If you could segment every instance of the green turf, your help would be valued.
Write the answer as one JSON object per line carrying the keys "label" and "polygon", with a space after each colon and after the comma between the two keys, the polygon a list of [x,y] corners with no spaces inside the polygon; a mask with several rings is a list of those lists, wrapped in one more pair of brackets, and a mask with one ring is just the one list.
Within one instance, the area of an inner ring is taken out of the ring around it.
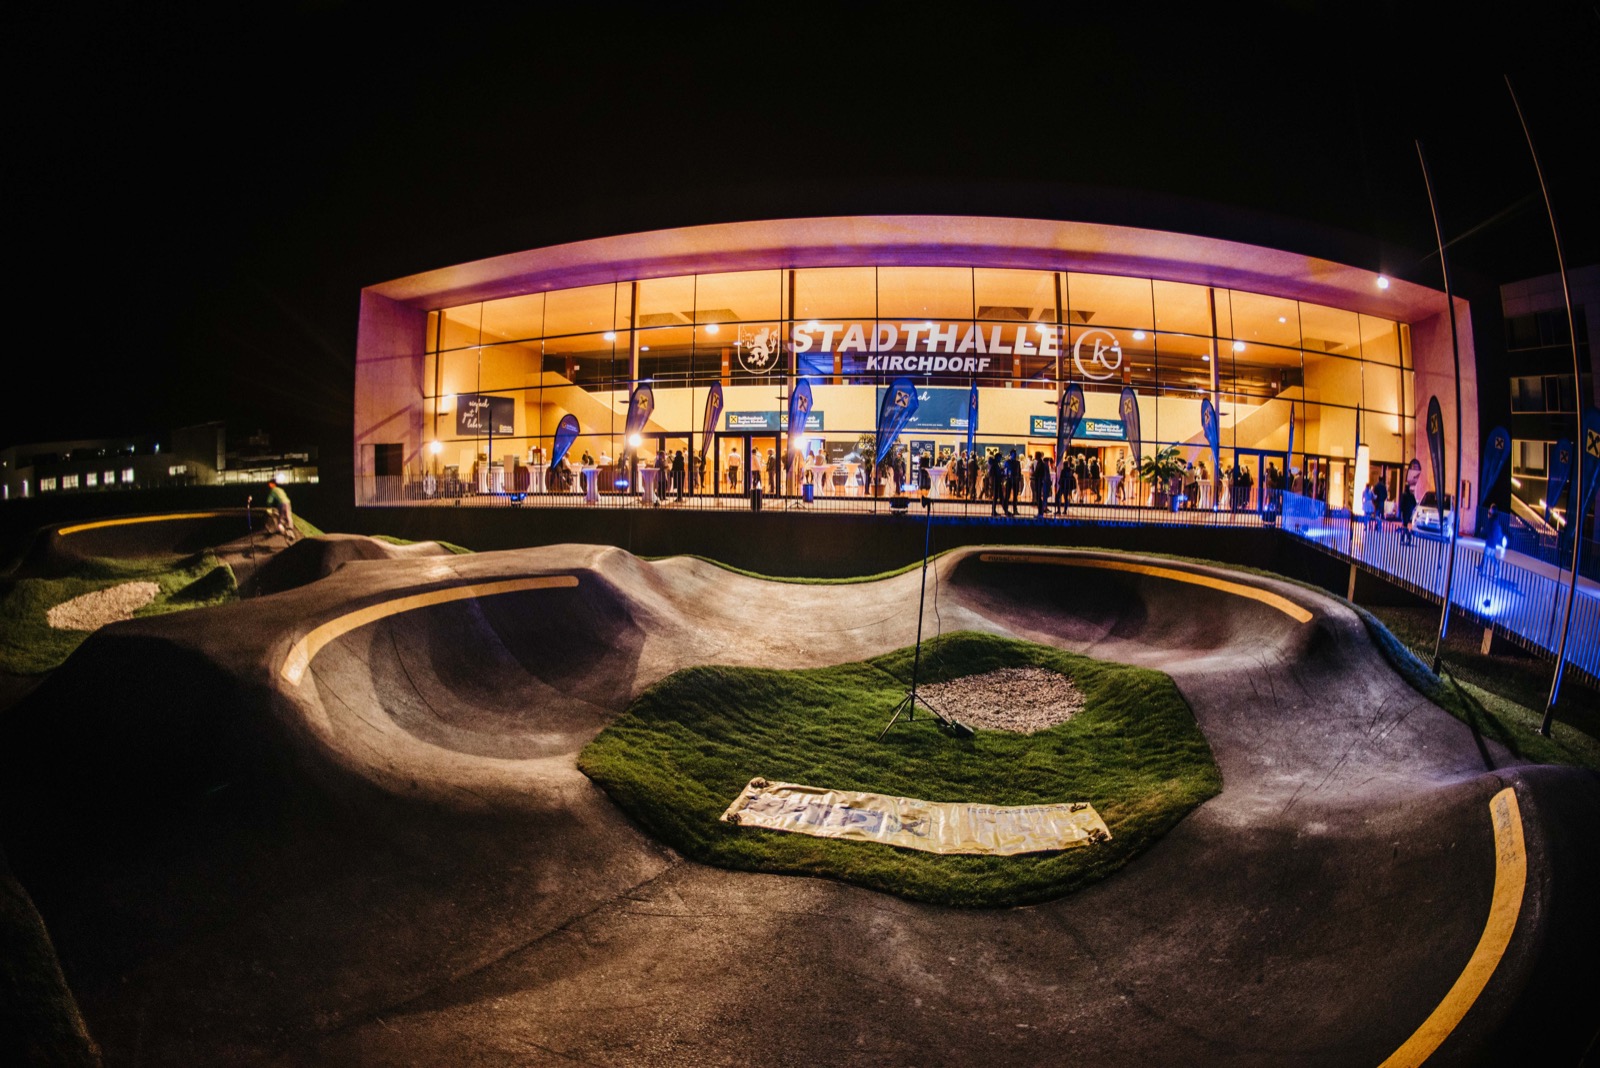
{"label": "green turf", "polygon": [[87,636],[87,632],[51,628],[46,617],[49,609],[83,594],[132,581],[153,581],[161,589],[154,601],[136,614],[144,616],[221,603],[234,599],[238,589],[230,568],[208,552],[174,561],[169,558],[98,558],[84,562],[73,576],[54,578],[25,578],[5,584],[0,595],[0,670],[12,674],[38,674],[57,668]]}
{"label": "green turf", "polygon": [[[677,672],[644,693],[580,755],[579,766],[654,836],[693,859],[735,869],[826,876],[934,903],[979,907],[1018,905],[1059,897],[1111,873],[1148,846],[1223,785],[1204,738],[1171,680],[1162,673],[1099,661],[1034,644],[960,631],[925,644],[921,682],[935,682],[1005,667],[1035,665],[1066,673],[1084,690],[1087,707],[1070,721],[1030,736],[981,729],[974,740],[960,742],[936,730],[928,718],[898,724],[881,743],[875,740],[907,687],[912,665],[911,649],[834,667],[789,671],[706,666]],[[752,777],[833,788],[863,790],[930,800],[1012,805],[1090,801],[1113,832],[1111,843],[1051,853],[1001,857],[932,854],[874,843],[850,842],[729,825],[718,818]]]}

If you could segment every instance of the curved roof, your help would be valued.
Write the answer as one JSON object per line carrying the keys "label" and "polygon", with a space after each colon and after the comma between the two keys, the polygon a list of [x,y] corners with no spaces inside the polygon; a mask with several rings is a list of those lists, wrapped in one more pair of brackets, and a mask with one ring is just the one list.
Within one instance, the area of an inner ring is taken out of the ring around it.
{"label": "curved roof", "polygon": [[510,254],[434,270],[369,287],[368,292],[415,307],[447,307],[521,294],[611,282],[701,273],[828,266],[971,266],[1074,271],[1156,278],[1237,289],[1297,299],[1411,323],[1443,311],[1444,293],[1398,279],[1379,290],[1375,272],[1305,255],[1220,239],[1115,225],[1032,219],[927,215],[878,215],[804,218],[694,226],[594,239]]}

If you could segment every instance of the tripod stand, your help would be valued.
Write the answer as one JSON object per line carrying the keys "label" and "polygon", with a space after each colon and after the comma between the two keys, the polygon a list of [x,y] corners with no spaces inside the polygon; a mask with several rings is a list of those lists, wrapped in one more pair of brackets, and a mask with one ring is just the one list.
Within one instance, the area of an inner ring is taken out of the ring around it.
{"label": "tripod stand", "polygon": [[922,639],[923,615],[926,593],[926,577],[931,539],[931,523],[932,511],[930,498],[924,498],[922,502],[927,513],[925,528],[925,543],[921,574],[917,637],[910,688],[895,708],[892,716],[876,740],[881,741],[903,713],[909,722],[914,719],[915,709],[919,702],[934,718],[939,729],[957,738],[968,739],[974,737],[973,729],[942,714],[917,693]]}

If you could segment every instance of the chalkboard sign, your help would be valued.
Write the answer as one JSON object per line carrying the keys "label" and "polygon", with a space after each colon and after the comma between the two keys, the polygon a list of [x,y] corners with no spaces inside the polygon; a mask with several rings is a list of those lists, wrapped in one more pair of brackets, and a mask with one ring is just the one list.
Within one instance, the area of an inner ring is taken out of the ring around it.
{"label": "chalkboard sign", "polygon": [[514,434],[514,410],[515,402],[514,398],[475,394],[457,394],[456,435],[462,437],[491,435],[498,436],[510,436]]}

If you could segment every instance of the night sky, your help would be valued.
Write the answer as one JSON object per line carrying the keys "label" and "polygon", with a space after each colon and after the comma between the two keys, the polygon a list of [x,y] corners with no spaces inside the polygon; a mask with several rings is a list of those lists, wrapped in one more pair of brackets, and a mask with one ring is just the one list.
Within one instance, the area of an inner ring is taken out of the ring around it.
{"label": "night sky", "polygon": [[361,286],[457,262],[564,241],[696,223],[853,212],[1089,216],[1222,236],[1241,219],[1268,245],[1284,218],[1343,232],[1351,261],[1437,286],[1439,266],[1413,140],[1424,140],[1455,265],[1498,281],[1556,268],[1533,168],[1503,78],[1511,74],[1543,157],[1573,267],[1600,260],[1594,179],[1583,158],[1599,127],[1600,18],[1591,4],[1562,4],[1540,19],[1449,27],[1394,4],[1213,5],[1204,15],[1107,19],[1071,5],[890,5],[865,18],[851,8],[818,5],[593,7],[555,17],[525,6],[497,13],[326,2],[293,5],[83,6],[11,11],[3,41],[7,149],[0,167],[13,299],[0,445],[141,432],[224,418],[233,436],[264,427],[280,443],[318,443],[328,462],[348,463],[357,303]]}

